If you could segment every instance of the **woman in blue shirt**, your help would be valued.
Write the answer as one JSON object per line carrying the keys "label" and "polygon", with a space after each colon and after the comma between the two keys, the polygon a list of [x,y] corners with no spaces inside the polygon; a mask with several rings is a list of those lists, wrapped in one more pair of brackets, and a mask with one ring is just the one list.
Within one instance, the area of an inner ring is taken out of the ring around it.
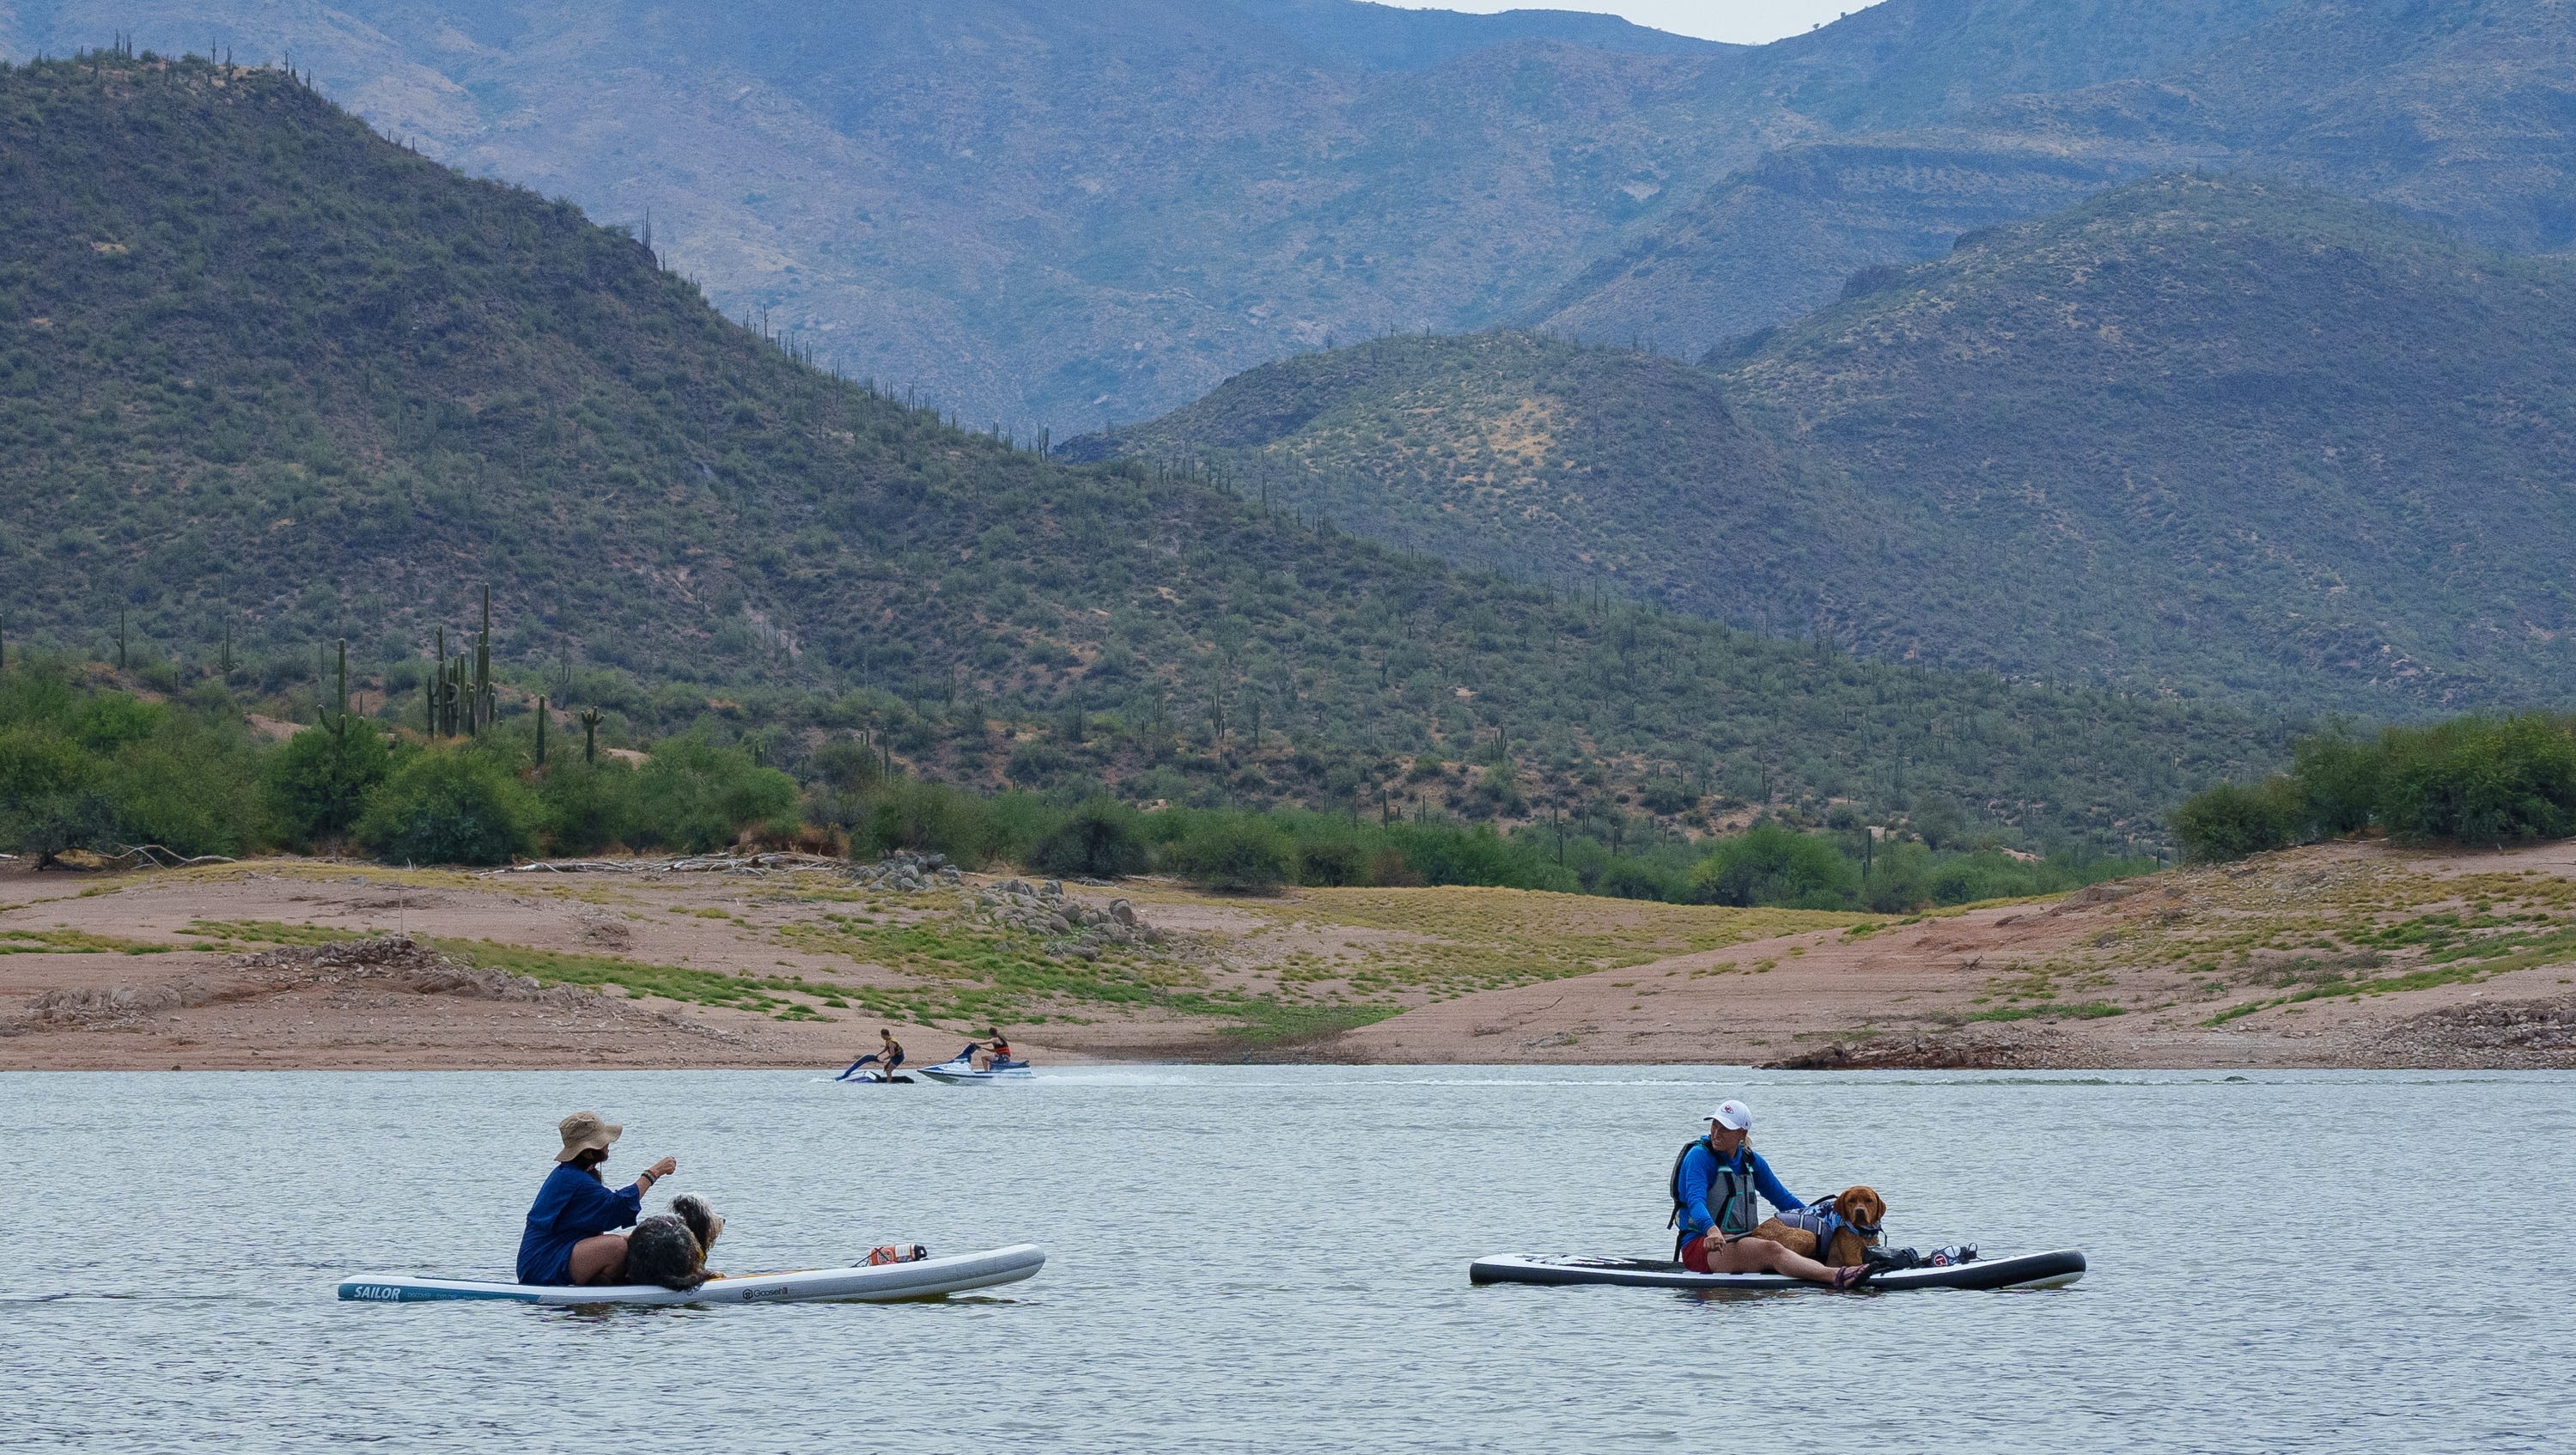
{"label": "woman in blue shirt", "polygon": [[623,1126],[605,1122],[596,1112],[582,1111],[567,1117],[558,1125],[564,1144],[529,1213],[517,1262],[518,1282],[541,1285],[603,1285],[616,1283],[624,1275],[627,1239],[611,1230],[633,1226],[640,1218],[643,1194],[677,1169],[675,1159],[666,1157],[651,1165],[631,1186],[611,1191],[598,1172]]}

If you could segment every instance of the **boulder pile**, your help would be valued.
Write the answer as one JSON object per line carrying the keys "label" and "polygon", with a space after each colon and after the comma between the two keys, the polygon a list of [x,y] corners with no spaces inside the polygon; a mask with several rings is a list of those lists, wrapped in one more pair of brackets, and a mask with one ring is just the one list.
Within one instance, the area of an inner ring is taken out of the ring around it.
{"label": "boulder pile", "polygon": [[962,873],[941,854],[920,855],[906,853],[888,856],[874,864],[853,869],[851,875],[853,883],[861,887],[878,888],[901,893],[917,893],[940,888],[954,888],[962,883]]}
{"label": "boulder pile", "polygon": [[1162,943],[1163,933],[1140,921],[1131,903],[1123,898],[1114,899],[1104,908],[1066,897],[1061,883],[1051,879],[1035,886],[1010,878],[976,894],[975,912],[992,923],[1048,937],[1045,949],[1050,955],[1092,960],[1109,948]]}

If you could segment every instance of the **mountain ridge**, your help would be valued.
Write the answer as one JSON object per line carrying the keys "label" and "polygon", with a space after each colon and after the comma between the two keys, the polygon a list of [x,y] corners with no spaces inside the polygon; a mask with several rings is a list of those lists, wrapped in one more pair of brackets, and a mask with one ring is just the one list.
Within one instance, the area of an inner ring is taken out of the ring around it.
{"label": "mountain ridge", "polygon": [[408,711],[442,625],[461,646],[489,585],[508,706],[600,706],[644,732],[749,737],[786,762],[860,731],[912,769],[972,783],[1108,784],[1148,801],[1304,802],[1352,813],[1438,805],[1491,819],[1652,814],[1665,834],[1724,799],[1821,814],[1830,799],[1945,800],[1999,823],[2106,846],[2160,834],[2154,816],[2206,779],[2269,765],[2287,725],[2247,715],[1859,663],[1822,642],[1785,642],[1441,566],[1269,510],[1200,476],[1133,465],[1073,468],[815,369],[777,341],[727,321],[635,238],[525,190],[470,180],[389,142],[281,73],[115,53],[0,71],[0,584],[13,652],[40,643],[172,666],[167,691],[210,675],[250,685],[312,681],[315,647],[343,637],[382,714]]}
{"label": "mountain ridge", "polygon": [[1636,595],[1757,629],[1807,625],[1882,657],[2376,715],[2557,699],[2569,662],[2558,566],[2576,548],[2563,481],[2576,466],[2576,403],[2553,362],[2576,341],[2576,262],[2471,249],[2394,210],[2288,184],[2188,175],[2133,183],[2044,218],[1967,232],[1941,260],[1855,274],[1838,301],[1789,326],[1745,336],[1696,367],[1660,356],[1518,334],[1387,341],[1257,369],[1166,419],[1067,446],[1081,455],[1213,460],[1286,502],[1458,561],[1498,560],[1542,576],[1601,577]]}
{"label": "mountain ridge", "polygon": [[[599,217],[653,226],[654,245],[736,316],[762,313],[839,372],[919,388],[972,421],[1063,434],[1178,407],[1244,367],[1302,349],[1391,331],[1475,328],[1520,316],[1670,207],[1770,150],[1866,128],[1917,126],[2015,90],[2087,84],[2168,68],[2199,30],[2264,10],[2271,0],[1888,0],[1820,30],[1758,48],[1674,48],[1631,31],[1482,17],[1436,18],[1309,0],[1213,7],[1181,0],[968,0],[927,12],[882,0],[831,10],[763,0],[708,13],[621,0],[568,8],[512,0],[122,0],[72,0],[0,19],[0,48],[62,52],[120,31],[169,50],[237,44],[246,57],[291,54],[329,93],[443,161],[573,199]],[[1376,69],[1364,36],[1318,47],[1281,26],[1357,34],[1428,26],[1493,42],[1414,57],[1421,69]]]}

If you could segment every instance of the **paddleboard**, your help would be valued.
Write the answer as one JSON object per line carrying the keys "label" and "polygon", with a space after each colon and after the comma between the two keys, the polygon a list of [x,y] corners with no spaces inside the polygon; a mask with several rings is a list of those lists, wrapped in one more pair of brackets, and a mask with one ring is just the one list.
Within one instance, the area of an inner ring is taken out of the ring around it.
{"label": "paddleboard", "polygon": [[446,1301],[500,1301],[553,1306],[615,1304],[654,1305],[710,1305],[807,1302],[887,1302],[924,1299],[1011,1283],[1034,1276],[1044,1264],[1045,1254],[1035,1245],[1015,1245],[987,1252],[935,1257],[907,1263],[771,1273],[713,1279],[688,1293],[655,1286],[546,1286],[388,1274],[355,1275],[336,1285],[340,1300],[387,1303]]}
{"label": "paddleboard", "polygon": [[[1782,1275],[1765,1273],[1706,1274],[1693,1272],[1670,1260],[1574,1256],[1497,1255],[1471,1262],[1470,1279],[1475,1284],[1610,1285],[1726,1291],[1824,1290],[1826,1286]],[[2045,1288],[2077,1282],[2088,1266],[2080,1250],[2058,1250],[2010,1257],[1986,1257],[1948,1267],[1893,1270],[1881,1274],[1864,1286],[1871,1290]]]}

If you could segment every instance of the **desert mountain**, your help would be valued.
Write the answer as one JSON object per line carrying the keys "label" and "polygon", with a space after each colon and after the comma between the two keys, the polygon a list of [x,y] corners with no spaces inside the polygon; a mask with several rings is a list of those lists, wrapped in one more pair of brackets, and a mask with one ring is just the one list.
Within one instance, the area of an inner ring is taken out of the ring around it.
{"label": "desert mountain", "polygon": [[2383,202],[2483,246],[2519,252],[2563,250],[2576,235],[2576,7],[2523,0],[2293,0],[2213,17],[2194,54],[2096,85],[2022,93],[1927,124],[1796,144],[1767,155],[1672,210],[1641,237],[1601,258],[1526,321],[1574,336],[1691,352],[1791,318],[1832,299],[1844,278],[1864,266],[1937,257],[1960,231],[2045,214],[2126,180],[2187,169],[2228,170],[2314,185]]}
{"label": "desert mountain", "polygon": [[2558,699],[2570,664],[2565,567],[2576,547],[2576,402],[2563,362],[2576,343],[2576,263],[2475,250],[2383,207],[2245,178],[2178,177],[2131,185],[2053,217],[1969,234],[1941,261],[1856,277],[1844,301],[1698,369],[1658,356],[1515,335],[1388,340],[1247,372],[1190,409],[1076,450],[1167,459],[1209,456],[1283,500],[1455,559],[1496,561],[1543,577],[1606,574],[1627,591],[1757,628],[1812,625],[1871,653],[2002,672],[2390,714],[2434,706]]}
{"label": "desert mountain", "polygon": [[817,730],[879,724],[913,761],[989,782],[1002,765],[1250,803],[1285,797],[1355,808],[1446,759],[1479,758],[1495,814],[1658,799],[1946,796],[2002,817],[2115,842],[2194,786],[2269,758],[2278,730],[2240,715],[1860,662],[1821,642],[1760,641],[1718,625],[1442,567],[1276,513],[1208,482],[1136,465],[1067,466],[834,378],[719,314],[634,238],[526,191],[463,177],[380,137],[286,74],[114,53],[0,70],[0,590],[11,641],[93,649],[129,633],[138,653],[213,660],[221,642],[294,675],[318,643],[345,636],[363,672],[415,664],[438,625],[464,628],[491,586],[504,672],[604,693],[669,728],[699,717]]}
{"label": "desert mountain", "polygon": [[[733,316],[760,319],[842,373],[921,389],[971,422],[1066,433],[1163,413],[1244,368],[1297,351],[1392,331],[1472,329],[1529,312],[1670,208],[1783,146],[1933,122],[2011,94],[2092,86],[2169,71],[2201,45],[2267,11],[2271,0],[1895,0],[1771,47],[1713,47],[1594,17],[1538,12],[1469,17],[1329,0],[962,0],[936,6],[761,0],[710,8],[609,0],[571,6],[520,0],[65,0],[0,8],[0,55],[66,54],[120,32],[168,54],[222,45],[246,61],[289,58],[327,94],[438,160],[571,199],[597,218],[651,226],[651,244]],[[1920,253],[1920,222],[1898,227],[1900,254]]]}

